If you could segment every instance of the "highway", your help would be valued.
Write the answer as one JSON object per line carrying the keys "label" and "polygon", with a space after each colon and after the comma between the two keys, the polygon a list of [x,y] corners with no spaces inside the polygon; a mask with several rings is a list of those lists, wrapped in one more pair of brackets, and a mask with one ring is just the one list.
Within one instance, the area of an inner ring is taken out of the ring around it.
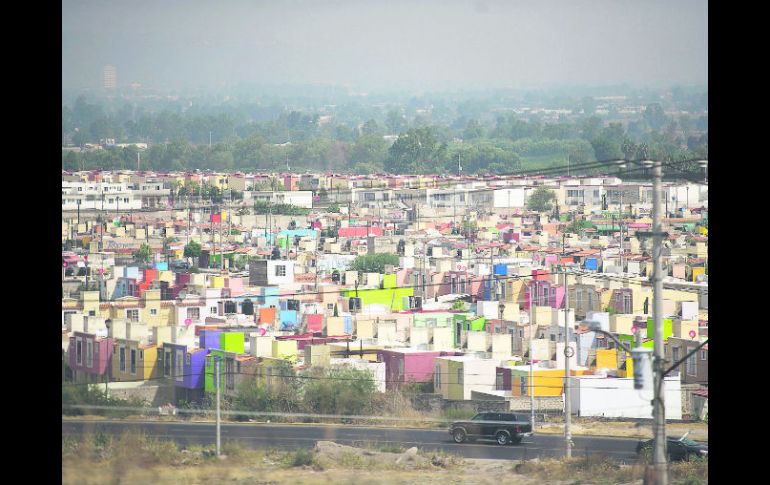
{"label": "highway", "polygon": [[[299,424],[288,425],[255,423],[231,424],[221,424],[221,442],[237,441],[248,447],[283,449],[312,448],[317,441],[324,440],[357,447],[363,443],[375,445],[395,444],[407,448],[415,446],[423,450],[438,450],[468,458],[520,460],[564,456],[564,436],[540,434],[526,439],[519,445],[498,446],[494,441],[480,441],[458,444],[453,442],[448,431],[405,428],[364,427],[339,425]],[[62,436],[80,436],[84,434],[99,432],[112,435],[119,435],[127,431],[139,431],[156,438],[173,440],[181,445],[215,443],[215,423],[175,422],[141,422],[68,420],[62,420]],[[584,456],[588,454],[603,454],[619,462],[632,462],[636,460],[636,439],[578,436],[573,438],[573,457]]]}

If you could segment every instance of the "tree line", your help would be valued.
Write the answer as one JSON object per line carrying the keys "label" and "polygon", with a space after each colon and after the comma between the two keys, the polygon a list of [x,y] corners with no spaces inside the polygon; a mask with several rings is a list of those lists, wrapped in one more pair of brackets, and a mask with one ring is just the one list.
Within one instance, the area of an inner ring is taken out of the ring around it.
{"label": "tree line", "polygon": [[668,116],[659,103],[650,103],[640,116],[625,123],[605,121],[596,114],[553,123],[542,123],[537,116],[527,118],[511,113],[490,117],[468,118],[464,115],[450,123],[433,123],[422,115],[408,121],[399,109],[390,109],[382,120],[370,119],[362,123],[325,119],[319,115],[294,111],[281,113],[271,120],[248,120],[228,113],[212,114],[185,114],[166,110],[133,118],[127,109],[108,114],[95,104],[90,104],[81,96],[71,108],[64,106],[62,113],[62,142],[81,146],[111,138],[118,142],[147,142],[151,147],[141,152],[133,146],[80,151],[62,150],[63,170],[112,170],[141,168],[162,171],[192,170],[243,171],[332,171],[364,174],[387,171],[393,173],[455,173],[461,168],[464,173],[509,173],[517,170],[622,158],[632,159],[653,158],[668,160],[708,158],[708,116],[693,117],[689,115]]}

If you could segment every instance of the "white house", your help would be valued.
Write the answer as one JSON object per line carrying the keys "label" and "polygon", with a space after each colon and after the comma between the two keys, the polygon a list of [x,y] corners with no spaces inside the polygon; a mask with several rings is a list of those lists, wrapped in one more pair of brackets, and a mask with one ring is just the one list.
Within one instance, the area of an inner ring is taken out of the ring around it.
{"label": "white house", "polygon": [[295,262],[287,260],[263,260],[251,262],[249,268],[249,285],[254,286],[275,286],[279,285],[290,284],[294,282],[294,268]]}

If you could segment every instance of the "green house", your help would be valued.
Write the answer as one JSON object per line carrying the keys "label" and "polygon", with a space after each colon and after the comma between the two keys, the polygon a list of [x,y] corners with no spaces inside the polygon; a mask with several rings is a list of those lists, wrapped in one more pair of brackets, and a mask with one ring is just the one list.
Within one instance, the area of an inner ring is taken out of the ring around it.
{"label": "green house", "polygon": [[[630,348],[634,348],[636,345],[636,337],[633,335],[617,334],[618,339],[625,344]],[[643,338],[642,341],[642,347],[647,348],[654,349],[654,339],[650,338],[651,339]]]}
{"label": "green house", "polygon": [[216,392],[214,374],[215,376],[215,358],[220,357],[220,389],[223,393],[225,389],[225,356],[226,352],[215,349],[210,349],[205,361],[204,378],[204,391],[207,393],[212,393]]}
{"label": "green house", "polygon": [[[663,319],[663,339],[666,340],[673,335],[673,324],[672,319]],[[652,318],[648,318],[647,324],[647,328],[646,337],[651,339],[654,338],[654,326]]]}
{"label": "green house", "polygon": [[[362,307],[373,304],[383,305],[393,311],[400,311],[404,309],[404,297],[414,296],[414,287],[404,287],[398,288],[395,284],[395,274],[391,278],[387,278],[392,275],[385,275],[383,282],[384,288],[380,289],[376,288],[372,289],[367,288],[358,290],[358,296],[361,300]],[[356,290],[347,290],[342,293],[347,298],[351,298],[356,297]]]}
{"label": "green house", "polygon": [[222,332],[219,336],[220,342],[219,349],[228,352],[232,352],[237,354],[241,354],[245,352],[245,338],[243,332]]}

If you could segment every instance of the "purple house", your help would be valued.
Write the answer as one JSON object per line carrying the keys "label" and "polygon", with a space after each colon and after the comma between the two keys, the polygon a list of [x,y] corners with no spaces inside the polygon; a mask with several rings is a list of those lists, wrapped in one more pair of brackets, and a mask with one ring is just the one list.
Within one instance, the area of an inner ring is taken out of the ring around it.
{"label": "purple house", "polygon": [[113,343],[111,338],[99,336],[95,334],[80,332],[74,332],[70,338],[68,351],[70,368],[72,372],[73,378],[76,382],[90,382],[95,383],[109,380],[111,376]]}
{"label": "purple house", "polygon": [[207,350],[212,349],[220,349],[220,335],[223,331],[219,329],[202,329],[199,336],[200,347]]}
{"label": "purple house", "polygon": [[200,348],[192,348],[188,350],[186,345],[165,342],[163,346],[163,376],[173,382],[177,391],[177,400],[198,401],[203,397],[204,375],[205,360],[208,350]]}
{"label": "purple house", "polygon": [[443,353],[439,351],[427,351],[408,348],[401,348],[397,349],[384,349],[378,351],[378,362],[385,362],[386,366],[386,381],[388,389],[396,388],[409,382],[430,382],[433,380],[434,368],[434,359]]}

